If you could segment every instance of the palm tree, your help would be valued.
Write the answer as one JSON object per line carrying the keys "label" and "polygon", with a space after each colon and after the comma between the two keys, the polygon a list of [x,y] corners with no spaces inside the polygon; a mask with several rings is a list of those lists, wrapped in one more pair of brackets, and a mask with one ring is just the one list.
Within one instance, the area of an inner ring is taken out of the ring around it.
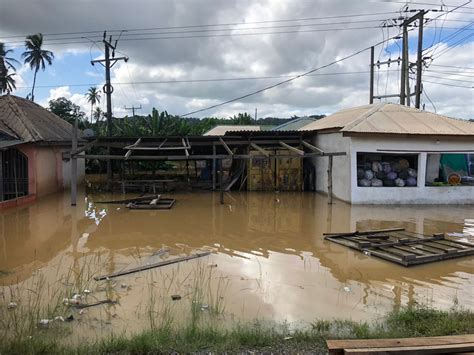
{"label": "palm tree", "polygon": [[16,89],[15,80],[13,77],[16,73],[8,73],[8,69],[0,72],[0,94],[3,94],[4,92],[8,94],[15,89]]}
{"label": "palm tree", "polygon": [[1,42],[0,43],[0,72],[7,71],[5,70],[11,69],[16,70],[16,68],[14,64],[20,64],[16,59],[12,57],[8,57],[8,54],[13,52],[13,50],[11,49],[5,49],[5,44]]}
{"label": "palm tree", "polygon": [[32,89],[31,94],[31,100],[34,101],[34,92],[36,81],[37,72],[38,72],[40,68],[44,71],[45,69],[45,62],[51,65],[54,58],[53,52],[46,50],[42,50],[43,40],[43,35],[40,33],[34,35],[30,35],[26,37],[25,46],[27,50],[21,55],[24,59],[24,63],[30,65],[31,70],[34,70],[34,77]]}
{"label": "palm tree", "polygon": [[101,97],[100,93],[97,89],[96,87],[90,87],[86,95],[88,101],[91,105],[91,113],[90,117],[91,121],[92,124],[93,116],[93,108],[96,104],[100,103],[100,99]]}
{"label": "palm tree", "polygon": [[96,123],[101,120],[101,119],[103,116],[103,112],[101,108],[100,107],[96,107],[96,109],[94,111],[93,115],[96,120]]}

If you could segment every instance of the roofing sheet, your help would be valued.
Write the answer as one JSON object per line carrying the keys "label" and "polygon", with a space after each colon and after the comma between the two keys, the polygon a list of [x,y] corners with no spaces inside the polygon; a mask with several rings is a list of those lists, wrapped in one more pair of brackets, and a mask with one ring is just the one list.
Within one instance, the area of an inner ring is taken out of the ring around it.
{"label": "roofing sheet", "polygon": [[71,141],[72,133],[72,125],[34,102],[12,95],[0,96],[0,130],[13,137],[18,138],[25,142],[35,142],[39,141],[54,142]]}
{"label": "roofing sheet", "polygon": [[260,126],[252,125],[218,125],[203,134],[205,136],[222,136],[226,134],[226,132],[241,131],[260,131],[261,127]]}
{"label": "roofing sheet", "polygon": [[447,135],[474,136],[474,123],[460,119],[456,119],[410,107],[389,103],[367,105],[341,111],[303,127],[302,130],[321,130],[334,128],[346,133],[388,134],[421,135]]}
{"label": "roofing sheet", "polygon": [[293,119],[278,126],[273,128],[272,130],[277,131],[291,131],[298,130],[315,121],[317,119],[310,117],[298,117],[300,118]]}

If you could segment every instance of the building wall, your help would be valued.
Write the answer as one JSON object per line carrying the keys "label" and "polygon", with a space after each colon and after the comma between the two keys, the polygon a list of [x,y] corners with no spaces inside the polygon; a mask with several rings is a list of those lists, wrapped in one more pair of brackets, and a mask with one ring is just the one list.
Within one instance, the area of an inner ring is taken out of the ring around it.
{"label": "building wall", "polygon": [[[15,206],[33,201],[38,197],[45,196],[60,191],[70,186],[71,174],[71,160],[67,161],[63,160],[63,153],[69,151],[68,147],[46,146],[41,146],[37,144],[26,144],[16,147],[28,157],[28,177],[29,181],[28,196],[14,200],[6,201],[0,204],[0,209]],[[85,159],[78,159],[78,185],[84,181],[85,171]]]}
{"label": "building wall", "polygon": [[[472,139],[467,138],[419,137],[382,137],[350,137],[350,178],[342,182],[338,179],[333,181],[338,184],[343,184],[338,189],[344,189],[346,184],[351,184],[351,203],[356,204],[474,204],[474,186],[451,186],[447,187],[425,186],[427,153],[419,153],[418,160],[418,183],[416,187],[357,187],[357,152],[369,152],[382,153],[377,149],[398,150],[401,152],[409,150],[415,151],[420,150],[442,151],[457,150],[461,151],[474,150],[474,145]],[[338,164],[335,157],[334,164]]]}
{"label": "building wall", "polygon": [[[313,137],[312,141],[314,145],[327,152],[346,152],[346,156],[335,156],[333,159],[333,195],[339,199],[350,202],[351,198],[351,192],[350,175],[351,169],[350,165],[351,161],[351,138],[343,137],[341,133],[320,134]],[[313,162],[316,172],[316,190],[318,191],[327,193],[328,189],[328,176],[327,172],[328,168],[328,157],[319,157],[313,158]]]}

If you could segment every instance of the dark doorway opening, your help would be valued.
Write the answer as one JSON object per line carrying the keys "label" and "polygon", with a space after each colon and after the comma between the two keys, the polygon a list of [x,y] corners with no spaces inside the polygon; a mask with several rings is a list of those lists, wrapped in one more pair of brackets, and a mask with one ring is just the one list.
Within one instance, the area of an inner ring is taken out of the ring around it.
{"label": "dark doorway opening", "polygon": [[28,195],[28,157],[16,149],[12,148],[0,151],[0,175],[2,180],[0,183],[0,201],[9,200]]}

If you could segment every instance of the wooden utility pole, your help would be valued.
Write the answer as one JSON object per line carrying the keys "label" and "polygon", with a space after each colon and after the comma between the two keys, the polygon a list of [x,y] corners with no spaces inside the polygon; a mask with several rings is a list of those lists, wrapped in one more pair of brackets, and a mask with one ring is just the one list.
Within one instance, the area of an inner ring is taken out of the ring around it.
{"label": "wooden utility pole", "polygon": [[369,104],[373,104],[374,94],[374,46],[371,47],[370,60],[371,61],[370,68],[370,83],[369,96],[370,96],[369,100]]}
{"label": "wooden utility pole", "polygon": [[[115,58],[115,50],[117,46],[117,39],[112,46],[112,35],[107,42],[106,36],[106,32],[104,31],[103,39],[103,43],[105,48],[105,58],[91,61],[92,66],[93,64],[98,63],[104,66],[105,70],[105,76],[106,82],[103,88],[103,92],[106,94],[107,108],[106,116],[107,120],[107,136],[112,136],[112,107],[111,96],[113,92],[113,88],[111,84],[110,75],[110,70],[118,61],[122,60],[126,62],[128,61],[128,57],[119,57]],[[112,176],[112,168],[111,161],[107,159],[107,189],[110,190],[111,188]],[[107,147],[108,153],[110,155],[110,147]]]}
{"label": "wooden utility pole", "polygon": [[415,108],[420,109],[422,86],[421,79],[422,81],[422,68],[423,62],[422,55],[423,39],[423,35],[424,17],[425,11],[421,11],[418,15],[419,24],[418,39],[417,60],[416,64],[417,70],[416,82],[415,91]]}
{"label": "wooden utility pole", "polygon": [[405,105],[406,93],[406,81],[408,80],[406,77],[407,71],[406,66],[407,68],[407,62],[406,53],[408,53],[408,37],[407,28],[405,24],[403,26],[403,32],[402,37],[403,35],[402,44],[402,63],[401,68],[400,91],[400,103],[401,105]]}
{"label": "wooden utility pole", "polygon": [[77,158],[78,124],[78,120],[76,116],[73,128],[72,137],[71,161],[71,206],[76,206],[77,198]]}
{"label": "wooden utility pole", "polygon": [[131,110],[132,112],[132,117],[135,118],[135,110],[141,110],[142,108],[141,103],[140,105],[136,107],[132,105],[131,107],[124,106],[125,109],[127,110]]}
{"label": "wooden utility pole", "polygon": [[409,73],[410,67],[409,56],[408,33],[408,26],[418,20],[418,33],[417,56],[416,66],[417,70],[416,75],[415,98],[415,107],[420,109],[422,86],[421,82],[422,78],[422,57],[423,35],[424,15],[428,12],[425,10],[420,10],[417,14],[404,21],[402,25],[403,31],[402,60],[402,62],[400,92],[400,104],[410,106],[410,98],[411,96],[409,82]]}

